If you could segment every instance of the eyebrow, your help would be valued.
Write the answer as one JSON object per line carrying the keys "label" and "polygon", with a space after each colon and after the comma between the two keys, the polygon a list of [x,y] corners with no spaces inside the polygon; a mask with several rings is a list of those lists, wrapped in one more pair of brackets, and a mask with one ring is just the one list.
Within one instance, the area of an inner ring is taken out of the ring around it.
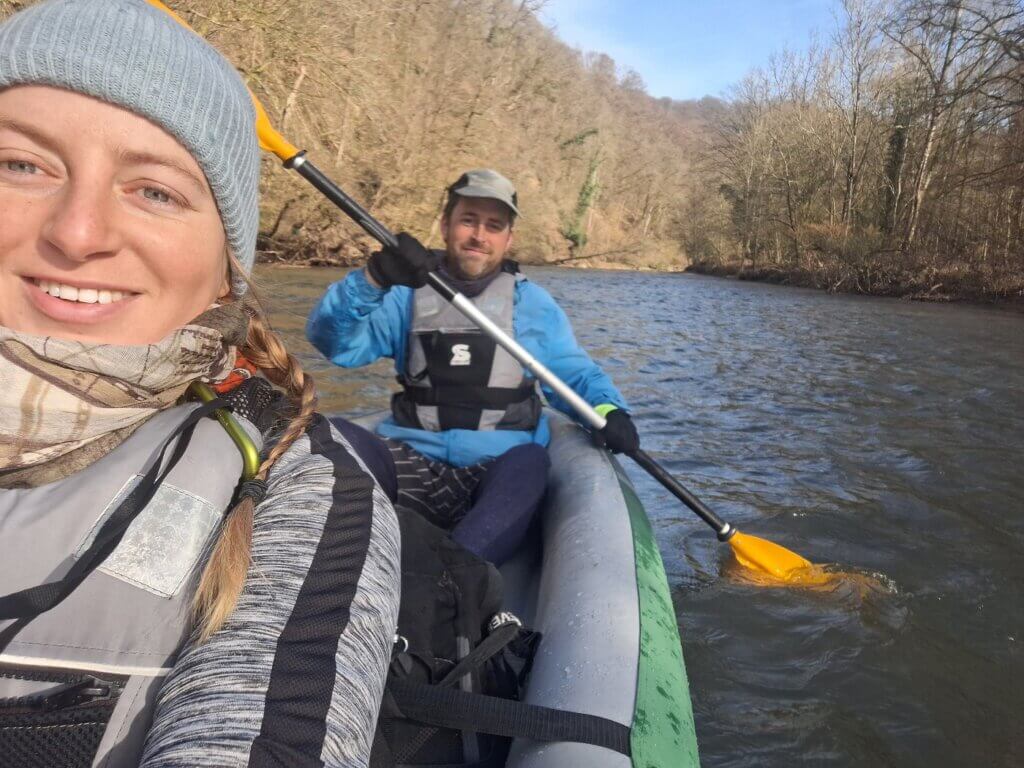
{"label": "eyebrow", "polygon": [[[209,189],[204,179],[200,178],[184,165],[171,158],[144,151],[121,150],[118,155],[121,161],[133,165],[155,165],[173,170],[187,178],[200,192],[206,193]],[[38,144],[55,153],[59,153],[60,147],[57,141],[35,127],[9,118],[0,118],[0,130],[7,129],[24,135]]]}
{"label": "eyebrow", "polygon": [[119,154],[120,159],[124,162],[131,165],[154,165],[175,171],[185,177],[202,193],[206,193],[210,190],[204,180],[200,178],[184,165],[173,159],[164,156],[142,151],[122,150]]}
{"label": "eyebrow", "polygon": [[9,118],[0,118],[0,130],[7,129],[24,135],[31,139],[45,148],[56,153],[59,148],[58,143],[51,137],[32,126]]}

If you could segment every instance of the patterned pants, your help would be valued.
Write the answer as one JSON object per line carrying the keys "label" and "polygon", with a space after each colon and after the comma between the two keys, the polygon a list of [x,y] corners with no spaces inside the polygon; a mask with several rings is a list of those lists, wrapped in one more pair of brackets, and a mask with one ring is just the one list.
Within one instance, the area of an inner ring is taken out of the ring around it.
{"label": "patterned pants", "polygon": [[518,445],[491,461],[467,467],[453,467],[426,457],[404,444],[388,440],[397,475],[397,504],[412,509],[440,527],[450,531],[452,539],[484,559],[499,565],[513,555],[521,545],[535,519],[544,496],[550,463],[545,448],[535,444]]}
{"label": "patterned pants", "polygon": [[520,547],[529,530],[543,499],[550,463],[545,448],[535,444],[519,445],[490,461],[468,467],[455,467],[429,458],[401,442],[384,439],[344,419],[334,418],[333,422],[363,460],[396,506],[402,506],[420,514],[432,523],[450,532],[453,539],[478,555],[500,565]]}
{"label": "patterned pants", "polygon": [[466,467],[455,467],[427,457],[402,442],[385,438],[384,441],[391,453],[397,477],[397,499],[395,503],[418,513],[439,527],[450,530],[462,520],[473,503],[474,494],[487,467],[487,462]]}

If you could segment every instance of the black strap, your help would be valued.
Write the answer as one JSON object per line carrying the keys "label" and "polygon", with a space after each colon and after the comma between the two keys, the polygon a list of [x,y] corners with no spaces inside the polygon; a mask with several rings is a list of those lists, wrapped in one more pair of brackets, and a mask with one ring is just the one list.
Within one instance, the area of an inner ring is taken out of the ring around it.
{"label": "black strap", "polygon": [[561,741],[585,743],[607,748],[624,755],[630,756],[630,728],[620,723],[593,715],[559,710],[491,696],[392,679],[388,683],[388,688],[403,718],[426,724],[459,730],[467,730],[509,737],[518,737],[548,742]]}
{"label": "black strap", "polygon": [[[460,660],[436,685],[442,687],[453,686],[464,676],[478,669],[491,658],[507,646],[512,640],[516,638],[522,629],[520,624],[509,624],[496,629],[469,654]],[[437,726],[422,728],[420,732],[411,742],[399,746],[394,762],[408,762],[438,730]],[[393,704],[390,712],[382,708],[382,715],[386,712],[394,717],[397,711],[397,705]],[[472,732],[463,731],[464,738]],[[386,692],[386,699],[390,698],[390,694]],[[387,719],[381,721],[386,725]],[[379,728],[378,735],[382,732]]]}
{"label": "black strap", "polygon": [[509,624],[497,628],[492,632],[472,651],[454,666],[437,685],[444,687],[453,685],[462,677],[478,669],[488,660],[505,648],[521,631],[521,624]]}
{"label": "black strap", "polygon": [[[0,653],[4,650],[14,637],[37,616],[53,608],[69,596],[115,549],[129,526],[150,501],[167,475],[184,455],[197,423],[214,411],[228,406],[223,400],[215,399],[194,409],[171,434],[154,457],[141,480],[103,524],[90,545],[75,562],[64,577],[57,581],[42,584],[0,597],[0,620],[17,619],[0,633]],[[174,449],[165,466],[163,458],[173,441]]]}
{"label": "black strap", "polygon": [[513,404],[523,402],[535,395],[534,381],[515,387],[507,388],[467,385],[461,386],[451,385],[431,387],[411,386],[402,381],[406,398],[414,404],[424,406],[438,406],[453,405],[471,408],[483,408],[497,410],[503,410]]}

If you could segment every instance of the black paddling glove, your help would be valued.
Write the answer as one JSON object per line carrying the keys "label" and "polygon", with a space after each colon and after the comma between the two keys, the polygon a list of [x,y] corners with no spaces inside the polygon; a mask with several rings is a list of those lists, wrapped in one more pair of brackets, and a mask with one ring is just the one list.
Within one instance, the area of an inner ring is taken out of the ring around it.
{"label": "black paddling glove", "polygon": [[640,444],[638,432],[628,413],[620,409],[615,409],[606,414],[606,426],[599,432],[606,447],[614,453],[630,453],[639,449]]}
{"label": "black paddling glove", "polygon": [[367,263],[367,271],[376,283],[386,289],[396,285],[402,285],[418,289],[426,284],[427,274],[440,266],[443,256],[427,249],[415,238],[404,232],[397,235],[397,249],[385,248],[372,254]]}

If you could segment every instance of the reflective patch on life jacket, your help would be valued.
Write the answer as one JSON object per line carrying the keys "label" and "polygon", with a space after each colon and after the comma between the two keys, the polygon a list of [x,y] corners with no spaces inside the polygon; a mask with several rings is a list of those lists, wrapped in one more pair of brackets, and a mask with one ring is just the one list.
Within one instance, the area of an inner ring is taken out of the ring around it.
{"label": "reflective patch on life jacket", "polygon": [[[150,503],[133,522],[116,548],[97,570],[164,597],[171,597],[179,592],[220,523],[223,514],[210,501],[194,493],[165,482],[157,490]],[[132,482],[110,504],[97,520],[97,527],[134,487]],[[91,542],[86,541],[75,557]]]}

